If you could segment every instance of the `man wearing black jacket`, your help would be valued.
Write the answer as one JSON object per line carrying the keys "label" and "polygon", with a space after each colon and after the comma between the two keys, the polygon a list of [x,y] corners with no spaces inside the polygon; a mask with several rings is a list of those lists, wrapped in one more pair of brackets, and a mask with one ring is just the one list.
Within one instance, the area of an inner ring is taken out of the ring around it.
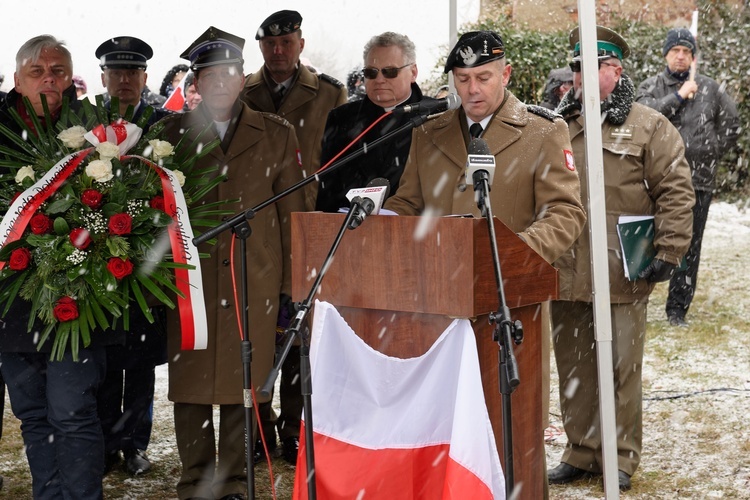
{"label": "man wearing black jacket", "polygon": [[[105,354],[103,346],[94,339],[105,339],[111,336],[92,336],[92,344],[87,347],[80,346],[76,363],[69,350],[60,361],[50,361],[51,339],[38,347],[42,325],[37,322],[31,332],[27,331],[31,306],[17,297],[7,313],[0,321],[0,365],[15,416],[20,419],[24,445],[32,477],[33,498],[38,499],[101,499],[104,444],[99,420],[96,411],[96,393],[105,371]],[[67,98],[73,109],[76,105],[76,90],[72,80],[72,61],[70,53],[63,43],[50,35],[42,35],[30,39],[19,49],[16,58],[15,88],[9,92],[6,100],[0,108],[0,122],[23,137],[20,128],[10,114],[10,109],[15,109],[27,125],[37,134],[31,112],[37,116],[42,127],[53,127],[53,123],[45,123],[42,98],[44,94],[53,122],[58,120],[63,101]],[[10,141],[0,137],[0,146],[15,147]],[[32,105],[30,110],[24,106],[22,97],[27,97]],[[3,166],[0,173],[8,172]]]}
{"label": "man wearing black jacket", "polygon": [[[364,71],[366,95],[363,99],[345,104],[334,109],[329,114],[323,138],[321,165],[326,164],[378,118],[397,107],[422,101],[424,96],[416,83],[417,73],[415,46],[407,36],[391,32],[386,32],[371,39],[364,48]],[[411,144],[411,131],[407,131],[370,150],[362,156],[330,173],[322,172],[316,206],[317,210],[332,212],[349,205],[346,194],[350,189],[364,187],[374,178],[386,178],[391,184],[391,195],[395,193],[404,168]],[[355,151],[405,124],[410,118],[409,114],[387,117],[355,143],[345,154]]]}

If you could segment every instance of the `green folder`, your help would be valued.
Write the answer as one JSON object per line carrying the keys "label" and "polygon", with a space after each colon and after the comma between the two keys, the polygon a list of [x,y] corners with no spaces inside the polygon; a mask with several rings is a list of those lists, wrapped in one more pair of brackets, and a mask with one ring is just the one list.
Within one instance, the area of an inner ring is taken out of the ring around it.
{"label": "green folder", "polygon": [[[624,272],[630,281],[636,281],[639,273],[647,267],[656,255],[656,250],[654,246],[654,216],[620,216],[617,226],[617,231],[620,242]],[[686,262],[683,256],[679,269],[686,269]]]}

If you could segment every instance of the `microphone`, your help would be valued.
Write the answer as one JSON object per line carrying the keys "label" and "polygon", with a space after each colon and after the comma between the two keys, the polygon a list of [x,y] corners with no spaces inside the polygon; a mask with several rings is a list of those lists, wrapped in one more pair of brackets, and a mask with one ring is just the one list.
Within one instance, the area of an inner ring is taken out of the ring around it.
{"label": "microphone", "polygon": [[461,105],[461,98],[455,94],[449,94],[445,97],[440,99],[426,99],[416,103],[395,108],[392,113],[396,115],[407,114],[414,112],[418,112],[419,114],[430,115],[437,114],[449,110],[458,109]]}
{"label": "microphone", "polygon": [[488,187],[492,185],[495,168],[495,157],[491,154],[488,146],[485,140],[481,138],[473,138],[468,145],[468,153],[466,167],[466,181],[472,180],[476,191],[477,182],[481,180],[483,174],[488,177]]}
{"label": "microphone", "polygon": [[346,195],[352,204],[357,203],[360,207],[354,215],[350,224],[349,229],[354,229],[360,225],[368,215],[377,215],[389,193],[390,188],[390,184],[388,180],[384,178],[376,178],[368,183],[367,187],[352,189]]}

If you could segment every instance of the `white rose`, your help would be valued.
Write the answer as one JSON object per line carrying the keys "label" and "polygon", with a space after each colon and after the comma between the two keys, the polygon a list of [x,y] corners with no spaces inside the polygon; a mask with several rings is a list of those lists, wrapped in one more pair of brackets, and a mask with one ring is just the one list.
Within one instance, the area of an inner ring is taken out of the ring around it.
{"label": "white rose", "polygon": [[105,161],[120,156],[120,149],[117,145],[110,142],[104,142],[99,144],[96,148],[96,150],[99,154],[100,159]]}
{"label": "white rose", "polygon": [[65,146],[71,149],[80,149],[85,143],[85,139],[84,135],[87,131],[84,127],[76,125],[60,132],[57,136]]}
{"label": "white rose", "polygon": [[165,158],[174,154],[174,148],[169,142],[155,139],[149,141],[149,143],[152,148],[152,157],[155,162],[161,159]]}
{"label": "white rose", "polygon": [[32,166],[24,166],[19,169],[16,174],[15,180],[18,184],[22,184],[24,179],[28,177],[35,181],[35,173]]}
{"label": "white rose", "polygon": [[183,187],[186,179],[184,173],[178,170],[173,170],[172,172],[174,176],[177,180],[180,186]]}
{"label": "white rose", "polygon": [[109,160],[94,160],[87,165],[85,171],[87,175],[96,181],[101,183],[109,181],[113,178],[112,165]]}

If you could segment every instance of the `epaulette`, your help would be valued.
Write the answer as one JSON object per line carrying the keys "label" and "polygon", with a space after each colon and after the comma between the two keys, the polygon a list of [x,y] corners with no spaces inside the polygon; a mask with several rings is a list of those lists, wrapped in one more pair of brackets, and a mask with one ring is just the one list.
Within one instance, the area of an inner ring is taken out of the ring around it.
{"label": "epaulette", "polygon": [[285,126],[291,126],[290,122],[286,119],[273,113],[269,112],[260,112],[264,117]]}
{"label": "epaulette", "polygon": [[322,80],[337,87],[337,88],[341,88],[344,87],[344,84],[335,78],[329,75],[322,73],[318,75],[321,80]]}
{"label": "epaulette", "polygon": [[545,118],[553,122],[556,118],[562,118],[560,115],[549,109],[541,106],[527,104],[527,110],[532,113]]}

